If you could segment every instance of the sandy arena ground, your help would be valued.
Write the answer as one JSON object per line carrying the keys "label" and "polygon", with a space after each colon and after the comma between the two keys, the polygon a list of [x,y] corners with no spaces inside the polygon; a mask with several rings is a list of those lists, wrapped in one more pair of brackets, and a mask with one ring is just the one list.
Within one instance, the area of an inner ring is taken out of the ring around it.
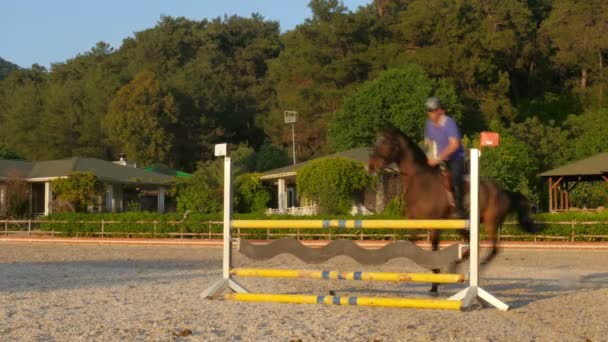
{"label": "sandy arena ground", "polygon": [[[452,311],[236,302],[200,300],[199,293],[221,276],[221,249],[216,247],[186,246],[136,246],[0,243],[0,341],[9,341],[290,341],[608,341],[608,251],[555,251],[505,250],[482,275],[483,287],[513,307],[507,313],[488,308],[465,313]],[[426,297],[429,285],[310,280],[264,279],[240,279],[243,285],[255,292],[321,294],[335,289],[339,295],[354,295],[408,297]],[[396,259],[380,267],[360,267],[347,257],[338,257],[320,265],[305,265],[292,256],[283,255],[265,263],[251,261],[236,254],[236,266],[341,270],[424,271],[404,259]],[[444,297],[457,292],[463,285],[442,287]],[[188,328],[193,333],[187,337],[174,337],[172,333]]]}

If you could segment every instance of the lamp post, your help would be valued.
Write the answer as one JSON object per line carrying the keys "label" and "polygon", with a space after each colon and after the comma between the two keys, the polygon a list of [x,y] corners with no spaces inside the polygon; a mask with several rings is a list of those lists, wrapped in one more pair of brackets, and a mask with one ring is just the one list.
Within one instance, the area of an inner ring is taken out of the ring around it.
{"label": "lamp post", "polygon": [[287,124],[291,123],[292,127],[292,147],[293,163],[295,166],[296,162],[296,158],[295,139],[295,123],[297,120],[298,112],[296,111],[284,111],[284,122]]}

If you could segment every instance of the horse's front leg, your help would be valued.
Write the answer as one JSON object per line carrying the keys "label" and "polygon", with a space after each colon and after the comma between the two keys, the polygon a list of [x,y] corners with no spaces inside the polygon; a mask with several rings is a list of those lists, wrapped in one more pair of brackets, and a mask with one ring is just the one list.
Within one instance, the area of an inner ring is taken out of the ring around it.
{"label": "horse's front leg", "polygon": [[[438,251],[439,249],[439,240],[440,234],[439,230],[432,230],[430,234],[431,234],[432,251]],[[430,292],[431,296],[437,296],[438,294],[438,285],[440,285],[436,283],[432,283],[431,289]],[[440,269],[432,269],[432,272],[436,274],[436,273],[440,273]]]}

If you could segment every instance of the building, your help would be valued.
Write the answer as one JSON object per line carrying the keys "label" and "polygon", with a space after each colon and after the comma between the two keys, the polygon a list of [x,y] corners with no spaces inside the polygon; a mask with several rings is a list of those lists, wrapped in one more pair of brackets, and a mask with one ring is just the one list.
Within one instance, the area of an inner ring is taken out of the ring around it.
{"label": "building", "polygon": [[[273,188],[273,197],[271,203],[271,207],[266,211],[269,214],[313,215],[317,213],[316,206],[314,203],[303,201],[297,196],[296,181],[297,171],[313,160],[308,161],[264,172],[260,177],[263,182]],[[369,187],[363,191],[353,195],[353,213],[363,214],[377,212],[381,212],[389,201],[401,194],[401,186],[398,178],[399,173],[394,171],[395,168],[390,168],[380,177],[380,181],[377,186]],[[323,158],[341,157],[352,160],[360,163],[367,168],[371,148],[355,148],[322,157]]]}
{"label": "building", "polygon": [[132,166],[124,160],[113,162],[93,158],[73,157],[75,158],[34,162],[15,160],[0,160],[0,213],[6,212],[7,186],[11,181],[19,180],[26,183],[30,198],[29,203],[30,216],[47,215],[52,212],[53,196],[51,189],[51,182],[56,179],[66,177],[74,172],[92,172],[103,185],[104,193],[99,195],[98,207],[90,209],[94,211],[119,212],[125,210],[129,199],[139,202],[139,192],[145,191],[156,195],[156,211],[165,212],[166,190],[174,178],[168,175],[136,168]]}
{"label": "building", "polygon": [[608,182],[608,152],[597,154],[593,156],[567,164],[551,170],[546,171],[538,175],[546,179],[548,184],[549,212],[563,211],[571,209],[570,193],[576,186],[582,182],[592,182],[603,181]]}

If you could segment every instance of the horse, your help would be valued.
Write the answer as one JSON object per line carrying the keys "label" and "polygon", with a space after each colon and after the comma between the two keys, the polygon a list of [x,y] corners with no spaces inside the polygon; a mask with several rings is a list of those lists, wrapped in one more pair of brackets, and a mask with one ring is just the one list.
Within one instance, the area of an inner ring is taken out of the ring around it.
{"label": "horse", "polygon": [[[443,219],[450,218],[452,213],[455,209],[451,200],[451,195],[444,181],[444,176],[439,166],[429,166],[427,157],[423,150],[409,137],[397,129],[392,127],[381,130],[369,158],[368,165],[368,171],[373,174],[394,163],[398,166],[401,184],[404,188],[404,199],[405,207],[401,215],[409,219]],[[530,233],[538,232],[540,227],[530,218],[529,206],[527,198],[519,192],[506,191],[492,181],[480,181],[479,195],[480,218],[488,238],[492,244],[490,253],[482,262],[485,266],[498,254],[497,230],[502,226],[507,215],[513,212],[517,214],[518,222],[521,228]],[[437,251],[439,247],[439,230],[431,230],[432,250]],[[465,184],[463,203],[465,207],[469,201],[468,188]],[[431,294],[436,295],[438,291],[438,284],[432,284]],[[460,232],[463,237],[467,238],[468,234],[464,230]],[[436,274],[440,270],[431,270]]]}

